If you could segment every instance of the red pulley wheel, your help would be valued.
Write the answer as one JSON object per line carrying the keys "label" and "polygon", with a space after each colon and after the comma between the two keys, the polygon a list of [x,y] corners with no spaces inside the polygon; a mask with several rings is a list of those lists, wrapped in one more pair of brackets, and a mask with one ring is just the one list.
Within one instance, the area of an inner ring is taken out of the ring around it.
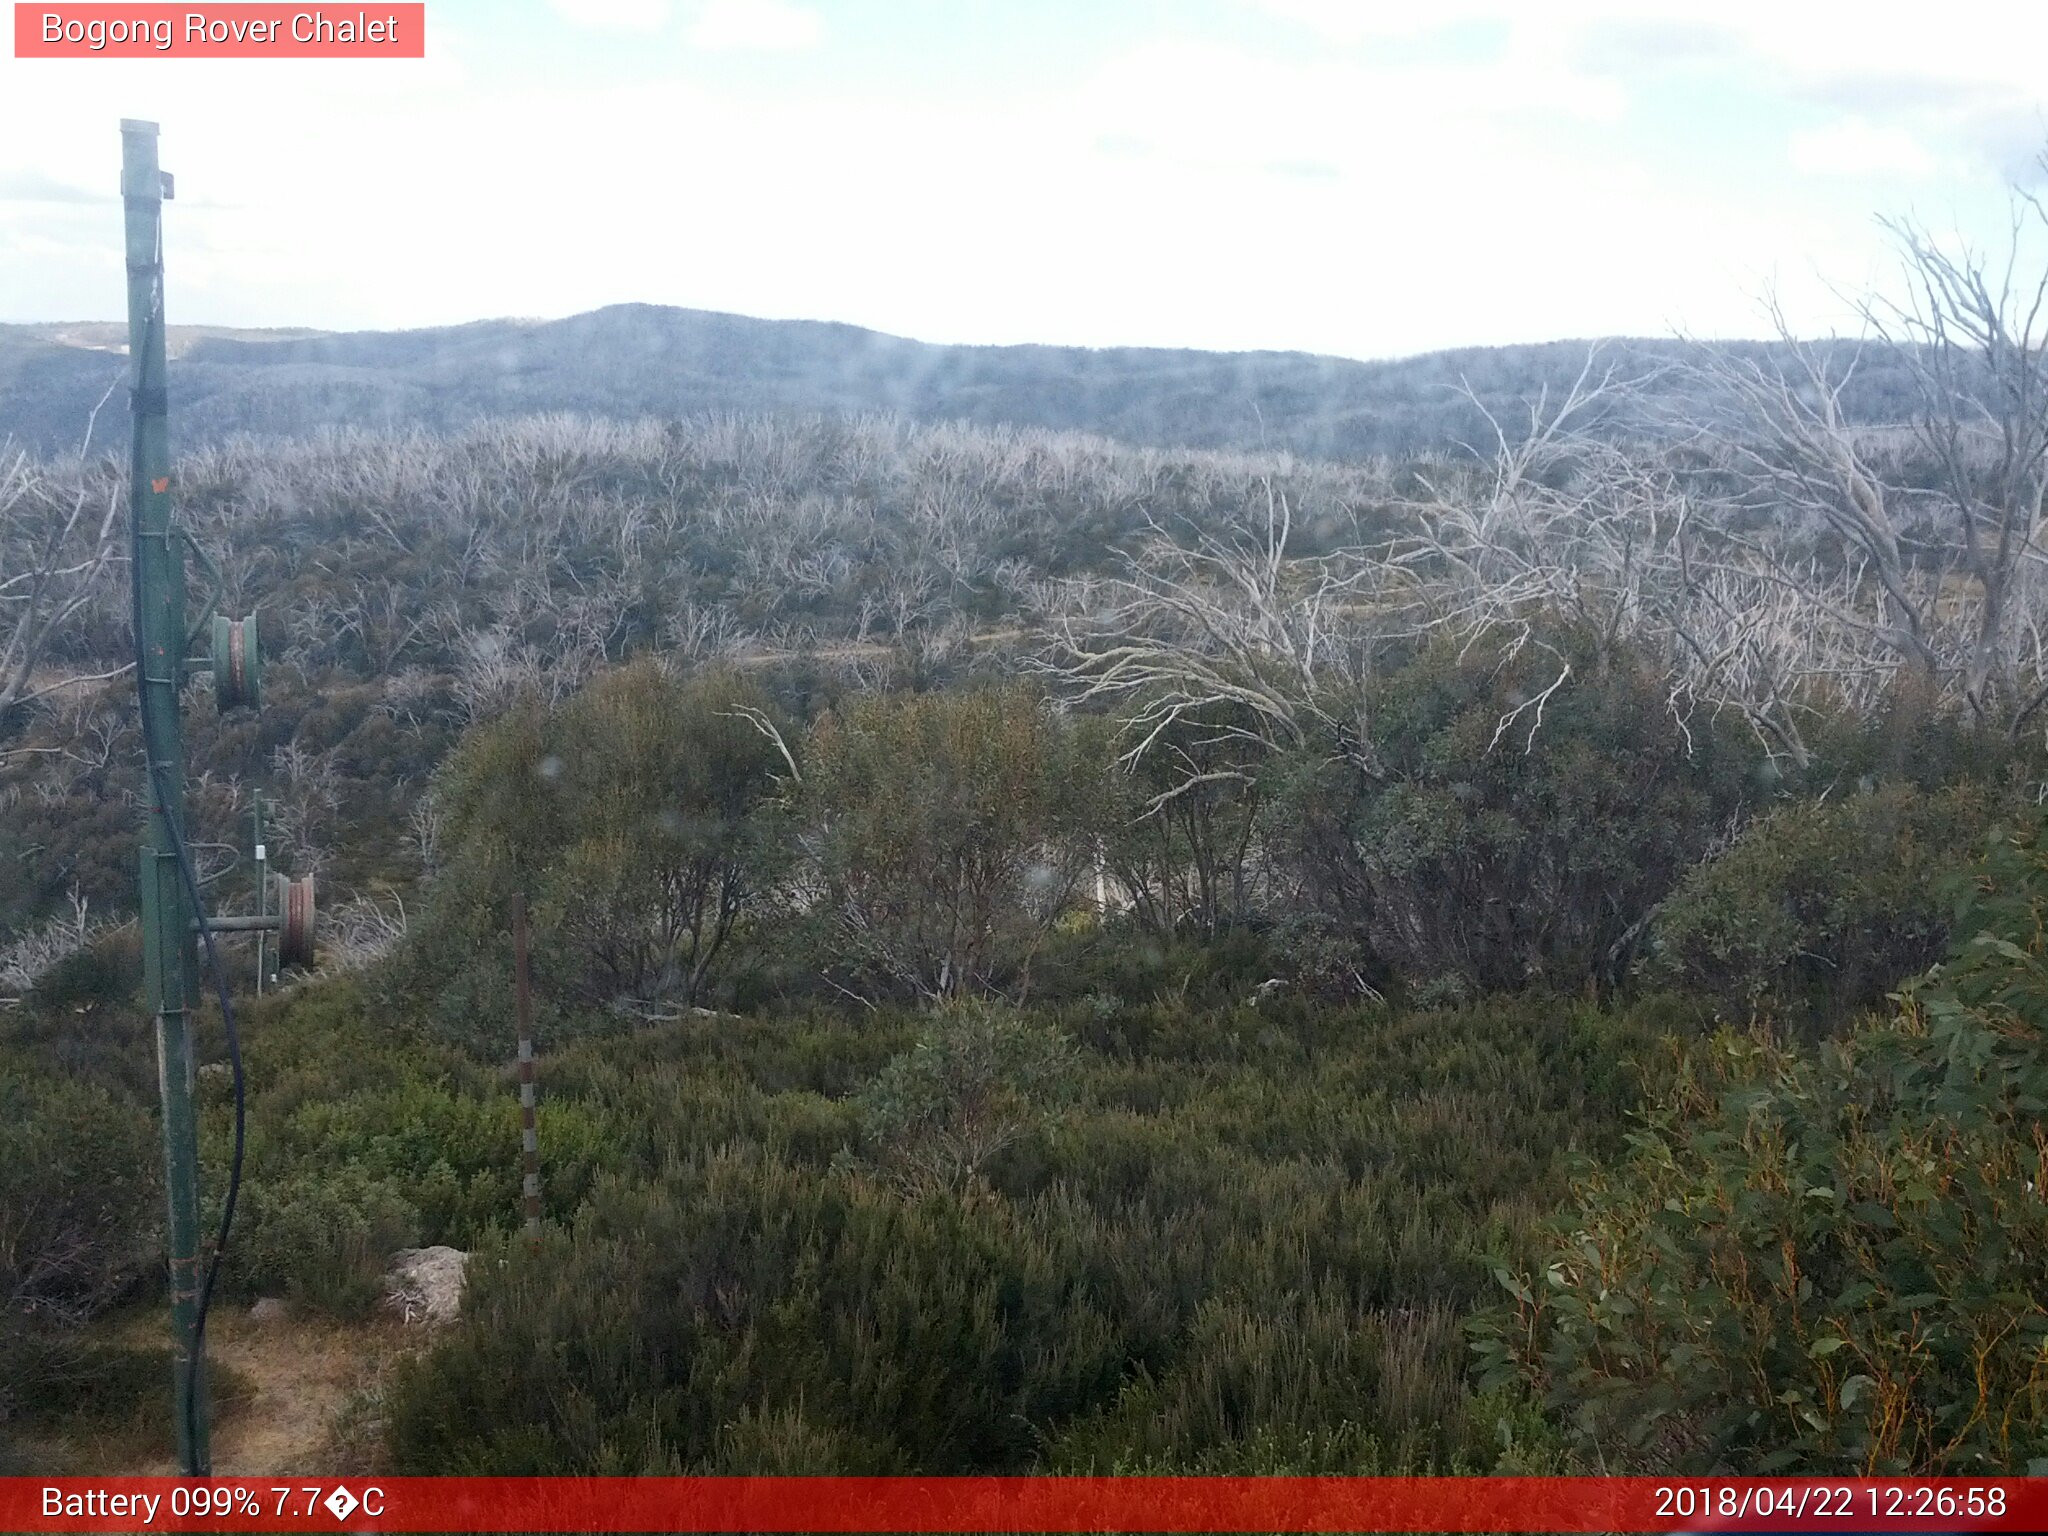
{"label": "red pulley wheel", "polygon": [[292,881],[282,876],[274,877],[281,923],[278,935],[278,957],[280,966],[309,966],[314,962],[316,914],[313,877],[308,875]]}

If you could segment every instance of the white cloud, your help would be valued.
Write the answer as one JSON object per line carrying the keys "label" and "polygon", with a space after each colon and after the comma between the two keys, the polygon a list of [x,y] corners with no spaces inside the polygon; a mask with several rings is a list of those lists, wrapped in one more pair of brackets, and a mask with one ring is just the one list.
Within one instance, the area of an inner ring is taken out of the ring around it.
{"label": "white cloud", "polygon": [[1599,76],[1641,94],[1655,91],[1659,75],[1705,67],[1788,104],[1816,105],[1865,120],[1861,128],[1830,125],[1789,149],[1816,174],[1899,174],[1914,179],[1956,175],[1998,181],[2023,173],[2048,135],[2039,60],[2048,56],[2048,5],[2017,5],[2010,0],[1946,0],[1934,25],[1923,6],[1852,4],[1837,0],[1726,0],[1709,10],[1690,0],[1457,0],[1403,5],[1364,0],[1241,0],[1252,11],[1303,25],[1338,50],[1370,51],[1375,45],[1451,40],[1458,26],[1488,22],[1533,79]]}
{"label": "white cloud", "polygon": [[550,0],[551,8],[565,20],[600,31],[630,33],[655,33],[667,25],[671,12],[670,0]]}
{"label": "white cloud", "polygon": [[1416,0],[1408,5],[1382,0],[1244,0],[1255,11],[1300,23],[1336,44],[1355,44],[1375,39],[1420,36],[1475,22],[1492,22],[1521,33],[1568,40],[1615,26],[1656,28],[1675,38],[1681,31],[1725,37],[1755,57],[1805,79],[1871,75],[1979,86],[2038,88],[2040,59],[2048,49],[2048,6],[2018,5],[2009,0],[1947,0],[1935,25],[1924,7],[1825,0],[1727,0],[1709,9],[1692,0],[1545,0],[1539,7],[1524,0]]}
{"label": "white cloud", "polygon": [[794,51],[816,47],[824,38],[822,18],[812,9],[788,0],[704,0],[688,35],[693,46],[708,51]]}
{"label": "white cloud", "polygon": [[[80,188],[110,187],[118,144],[110,126],[144,78],[162,89],[166,161],[187,191],[172,219],[177,317],[243,324],[421,325],[501,314],[560,314],[633,299],[755,314],[844,320],[933,340],[1274,347],[1377,357],[1444,346],[1686,326],[1709,335],[1755,330],[1743,293],[1757,267],[1781,255],[1841,270],[1817,245],[1818,217],[1794,223],[1695,202],[1622,156],[1578,159],[1527,126],[1561,88],[1507,77],[1505,64],[1427,74],[1327,60],[1288,64],[1190,45],[1151,45],[1111,61],[1090,78],[970,103],[860,91],[786,93],[660,84],[519,91],[447,80],[440,90],[369,95],[369,74],[275,75],[228,90],[197,61],[178,72],[86,65],[0,104],[0,176],[18,164]],[[0,204],[0,293],[72,319],[119,312],[118,245],[104,208]],[[616,146],[654,139],[722,147],[679,162],[663,197],[649,197],[641,164]],[[702,239],[703,210],[719,210],[719,238]],[[1306,162],[1329,170],[1314,177],[1275,170]]]}
{"label": "white cloud", "polygon": [[1556,122],[1612,123],[1625,111],[1625,95],[1614,83],[1539,64],[1518,53],[1486,62],[1379,67],[1343,58],[1302,62],[1260,58],[1217,44],[1182,41],[1144,44],[1103,67],[1062,111],[1067,120],[1092,124],[1104,147],[1198,169],[1239,171],[1315,167],[1322,175],[1353,176],[1365,187],[1405,179],[1410,168],[1436,177],[1452,166],[1461,179],[1500,183],[1500,166],[1515,159],[1532,116]]}
{"label": "white cloud", "polygon": [[[1269,52],[1179,29],[1091,63],[953,92],[809,71],[800,90],[769,72],[700,68],[595,84],[588,68],[533,87],[463,69],[473,54],[445,22],[426,61],[313,63],[257,71],[231,61],[0,64],[0,191],[61,187],[109,197],[117,184],[118,116],[160,116],[181,196],[171,215],[174,319],[246,324],[420,326],[502,314],[557,315],[628,300],[852,322],[940,341],[1286,347],[1373,357],[1454,345],[1624,332],[1756,333],[1749,295],[1774,271],[1798,325],[1834,323],[1817,271],[1854,284],[1879,251],[1867,213],[1898,204],[1893,185],[1800,181],[1790,161],[1767,152],[1737,164],[1702,141],[1703,175],[1674,174],[1629,109],[1666,84],[1654,53],[1627,69],[1596,67],[1582,31],[1513,25],[1478,48],[1315,49],[1291,31]],[[0,319],[119,315],[117,206],[0,199]],[[1945,165],[1961,154],[1955,136],[1847,101],[1797,151],[1817,170],[1904,155],[1898,136]],[[673,34],[706,47],[803,46],[826,39],[817,15],[786,3],[675,7]],[[1810,125],[1813,107],[1745,47],[1730,42],[1707,66],[1750,71],[1773,124]],[[629,147],[648,141],[707,147],[678,157],[657,190]],[[580,39],[594,57],[636,45]]]}
{"label": "white cloud", "polygon": [[1851,117],[1793,135],[1787,148],[1793,167],[1806,174],[1859,177],[1889,177],[1917,181],[1929,180],[1944,170],[1941,160],[1912,133],[1903,128],[1874,124],[1863,118]]}
{"label": "white cloud", "polygon": [[1252,0],[1260,10],[1306,27],[1328,40],[1348,45],[1379,38],[1411,38],[1473,21],[1502,20],[1512,15],[1515,8],[1501,0],[1433,0],[1429,3],[1407,5],[1378,3],[1374,0]]}

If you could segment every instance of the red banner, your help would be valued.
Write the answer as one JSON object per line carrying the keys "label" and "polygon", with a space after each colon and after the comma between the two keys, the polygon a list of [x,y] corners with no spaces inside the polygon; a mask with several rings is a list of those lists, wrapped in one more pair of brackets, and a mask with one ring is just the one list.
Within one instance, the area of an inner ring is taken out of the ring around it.
{"label": "red banner", "polygon": [[1613,1532],[1712,1531],[1951,1532],[2048,1530],[2048,1479],[1909,1480],[1696,1478],[840,1478],[251,1478],[0,1479],[0,1528],[12,1532],[951,1532]]}
{"label": "red banner", "polygon": [[20,3],[14,4],[14,51],[16,58],[424,58],[425,43],[425,3],[376,3],[362,7],[243,3],[193,5],[81,3]]}

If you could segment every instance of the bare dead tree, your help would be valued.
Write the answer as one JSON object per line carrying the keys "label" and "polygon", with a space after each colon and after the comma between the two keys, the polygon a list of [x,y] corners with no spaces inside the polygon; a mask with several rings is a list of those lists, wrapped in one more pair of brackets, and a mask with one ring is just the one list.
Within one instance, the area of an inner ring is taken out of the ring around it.
{"label": "bare dead tree", "polygon": [[[1797,339],[1773,296],[1765,304],[1779,343],[1768,360],[1727,348],[1702,348],[1693,366],[1704,397],[1721,414],[1711,440],[1715,455],[1737,482],[1743,499],[1767,513],[1783,530],[1811,526],[1828,530],[1855,554],[1868,598],[1855,622],[1869,626],[1903,664],[1934,680],[1943,664],[1932,642],[1934,584],[1921,579],[1900,523],[1908,493],[1890,482],[1848,419],[1842,401],[1859,359],[1838,364],[1836,348]],[[1794,591],[1804,588],[1804,573],[1791,568],[1779,573]]]}
{"label": "bare dead tree", "polygon": [[326,622],[332,634],[355,636],[371,678],[382,678],[391,672],[407,648],[427,630],[430,621],[400,585],[387,577],[372,583],[357,579],[350,582],[347,594],[326,606]]}
{"label": "bare dead tree", "polygon": [[[1902,294],[1857,301],[1869,333],[1858,348],[1796,341],[1774,300],[1766,308],[1780,341],[1773,363],[1726,348],[1703,348],[1695,374],[1720,415],[1711,449],[1750,505],[1829,534],[1844,553],[1828,573],[1779,542],[1752,540],[1745,561],[1754,579],[1805,601],[1789,625],[1831,635],[1842,678],[1912,677],[1929,698],[1962,708],[1979,723],[2018,736],[2048,703],[2039,637],[2048,622],[2048,574],[2041,537],[2048,473],[2048,212],[2032,193],[2014,191],[2009,236],[1995,251],[1956,246],[1910,220],[1884,220],[1902,259]],[[1849,420],[1843,397],[1864,354],[1880,348],[1912,378],[1918,395],[1906,447],[1924,473],[1906,475],[1903,453]]]}
{"label": "bare dead tree", "polygon": [[1529,403],[1527,427],[1511,434],[1468,387],[1464,395],[1493,431],[1487,450],[1468,450],[1482,472],[1475,485],[1470,464],[1417,474],[1425,495],[1408,503],[1409,529],[1382,550],[1383,559],[1413,576],[1416,628],[1452,632],[1469,643],[1491,637],[1510,659],[1532,644],[1550,652],[1559,666],[1555,679],[1500,718],[1493,742],[1527,718],[1525,748],[1532,743],[1546,703],[1571,677],[1571,662],[1541,634],[1544,626],[1563,620],[1593,642],[1596,669],[1605,673],[1623,645],[1636,642],[1665,594],[1671,550],[1683,536],[1690,508],[1658,461],[1584,428],[1621,395],[1615,367],[1594,347],[1563,397],[1553,404],[1546,390]]}
{"label": "bare dead tree", "polygon": [[[1128,744],[1121,760],[1134,765],[1185,723],[1220,739],[1240,739],[1283,750],[1320,746],[1376,779],[1382,775],[1368,732],[1366,685],[1396,588],[1407,584],[1399,568],[1350,552],[1312,559],[1290,556],[1294,520],[1289,498],[1264,481],[1263,511],[1227,533],[1196,530],[1185,543],[1148,519],[1151,538],[1101,592],[1102,605],[1062,620],[1042,665],[1079,703],[1108,703],[1120,709]],[[1242,780],[1241,769],[1219,768],[1190,774],[1153,804],[1221,776]]]}
{"label": "bare dead tree", "polygon": [[1817,690],[1825,679],[1833,683],[1838,697],[1852,684],[1882,686],[1892,671],[1882,654],[1875,659],[1845,642],[1868,634],[1854,627],[1816,624],[1815,600],[1855,599],[1855,580],[1833,582],[1813,568],[1801,582],[1766,579],[1740,564],[1694,560],[1684,542],[1677,545],[1679,580],[1660,613],[1669,643],[1662,657],[1669,669],[1669,711],[1690,742],[1693,716],[1703,707],[1710,716],[1730,711],[1742,720],[1770,754],[1804,767],[1813,759],[1806,726],[1818,712]]}
{"label": "bare dead tree", "polygon": [[109,480],[103,489],[84,479],[63,485],[20,452],[0,459],[0,724],[21,707],[56,692],[122,675],[128,667],[51,675],[50,664],[68,623],[102,597],[121,561],[115,524],[120,503],[118,484]]}
{"label": "bare dead tree", "polygon": [[324,972],[344,972],[365,969],[391,952],[406,937],[409,921],[402,897],[394,891],[387,900],[375,895],[358,895],[338,904],[322,914],[321,967]]}
{"label": "bare dead tree", "polygon": [[2039,655],[2032,641],[2044,614],[2042,518],[2048,491],[2048,251],[2030,244],[2048,233],[2048,210],[2033,192],[2013,190],[2009,233],[2002,251],[1954,250],[1909,219],[1885,221],[1905,263],[1911,297],[1897,303],[1867,302],[1863,314],[1911,365],[1921,399],[1914,424],[1918,444],[1939,470],[1938,498],[1943,519],[1958,537],[1974,611],[1967,615],[1966,653],[1958,658],[1963,698],[1980,719],[1999,722],[2016,735],[2048,700],[2048,680],[2031,664]]}
{"label": "bare dead tree", "polygon": [[443,815],[431,786],[415,799],[408,816],[408,830],[404,839],[413,852],[423,874],[432,875],[440,869]]}
{"label": "bare dead tree", "polygon": [[18,934],[0,947],[0,994],[15,996],[26,994],[43,974],[74,953],[89,946],[98,937],[114,925],[92,914],[89,900],[74,886],[68,893],[68,911],[51,916],[43,924]]}
{"label": "bare dead tree", "polygon": [[[1774,364],[1733,348],[1704,352],[1690,376],[1714,417],[1652,444],[1583,426],[1616,394],[1631,412],[1649,408],[1638,384],[1588,366],[1552,412],[1535,403],[1526,432],[1513,438],[1500,427],[1479,478],[1454,466],[1420,477],[1431,494],[1411,504],[1412,526],[1386,553],[1415,574],[1421,624],[1473,638],[1490,635],[1512,653],[1535,640],[1538,623],[1563,618],[1590,642],[1603,669],[1625,648],[1638,663],[1665,671],[1671,716],[1688,735],[1696,712],[1734,712],[1772,755],[1808,763],[1808,724],[1822,708],[1870,711],[1905,672],[1934,687],[1957,676],[1980,610],[1942,591],[1955,562],[1933,559],[1918,532],[1924,518],[1879,466],[1880,439],[1850,425],[1841,398],[1849,377],[1832,350],[1787,335]],[[1557,679],[1502,718],[1495,742],[1518,721],[1539,722],[1544,702],[1570,675],[1561,654]],[[1814,531],[1833,532],[1835,552],[1824,560],[1815,551]]]}
{"label": "bare dead tree", "polygon": [[340,805],[340,784],[333,753],[310,750],[298,741],[289,741],[272,750],[273,792],[268,802],[270,838],[280,862],[297,874],[323,874],[329,863],[334,816]]}

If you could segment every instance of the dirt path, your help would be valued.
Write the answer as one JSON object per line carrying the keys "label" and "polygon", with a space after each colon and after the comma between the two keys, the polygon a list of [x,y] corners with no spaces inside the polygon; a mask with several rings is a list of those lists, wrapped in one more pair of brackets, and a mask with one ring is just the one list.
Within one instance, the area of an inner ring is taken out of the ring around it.
{"label": "dirt path", "polygon": [[[236,1314],[209,1323],[208,1357],[231,1374],[217,1404],[212,1441],[215,1476],[326,1474],[372,1470],[378,1450],[373,1432],[377,1396],[388,1367],[413,1346],[415,1338],[393,1323],[342,1324],[321,1320],[287,1320],[260,1324]],[[140,1475],[175,1475],[175,1463],[166,1458],[134,1469]]]}

